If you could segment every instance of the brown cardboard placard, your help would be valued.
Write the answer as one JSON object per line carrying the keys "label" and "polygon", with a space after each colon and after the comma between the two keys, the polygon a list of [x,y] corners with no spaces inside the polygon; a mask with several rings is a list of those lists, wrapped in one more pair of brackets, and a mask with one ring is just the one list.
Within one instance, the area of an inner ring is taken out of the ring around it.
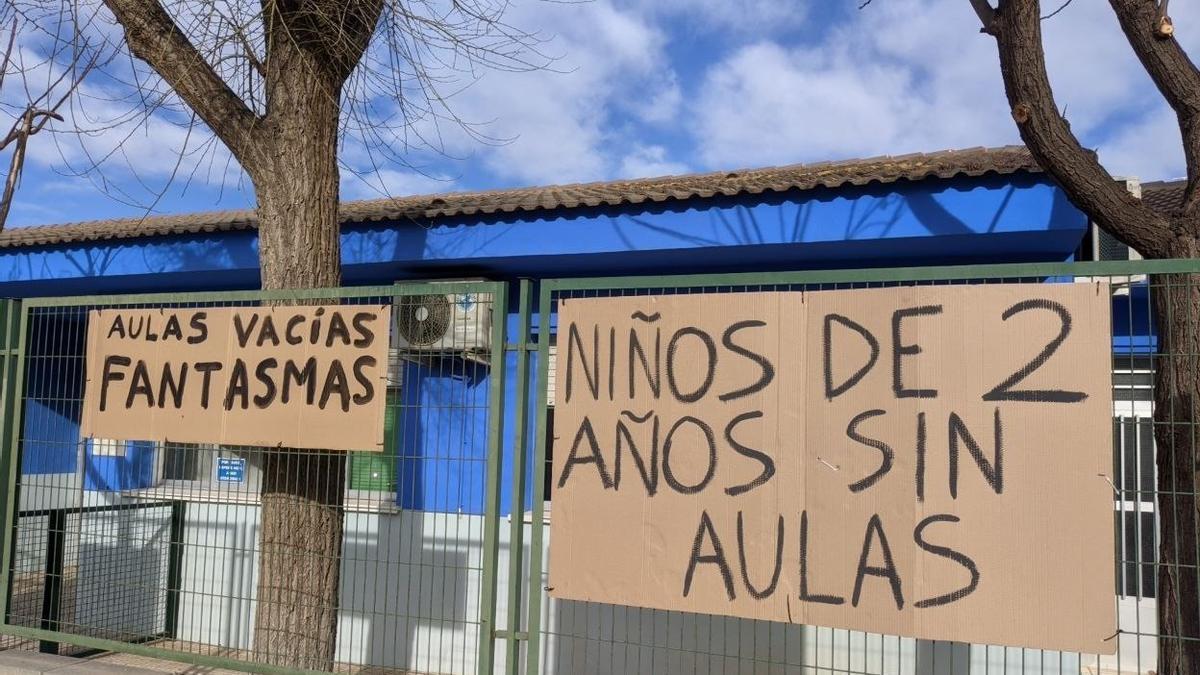
{"label": "brown cardboard placard", "polygon": [[89,311],[82,433],[85,437],[275,447],[365,451],[382,451],[391,306],[339,306],[107,309]]}
{"label": "brown cardboard placard", "polygon": [[1110,481],[1112,441],[1110,291],[1104,283],[908,287],[849,291],[738,293],[561,300],[559,310],[549,586],[553,597],[818,625],[931,639],[1102,653],[1115,651],[1113,496]]}

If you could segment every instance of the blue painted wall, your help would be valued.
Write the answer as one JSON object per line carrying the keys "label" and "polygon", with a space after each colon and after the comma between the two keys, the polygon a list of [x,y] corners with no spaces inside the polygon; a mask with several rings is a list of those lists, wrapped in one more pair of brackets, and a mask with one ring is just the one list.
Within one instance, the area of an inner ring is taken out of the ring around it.
{"label": "blue painted wall", "polygon": [[[346,284],[386,284],[407,278],[476,277],[509,280],[521,277],[715,272],[991,262],[1060,261],[1070,257],[1086,231],[1087,220],[1044,176],[1020,174],[713,198],[658,204],[564,210],[418,222],[356,224],[342,228],[343,276]],[[0,250],[0,297],[247,288],[258,287],[257,242],[252,230]],[[457,357],[407,366],[397,425],[397,502],[403,508],[482,514],[484,510],[489,399],[494,377],[487,366]],[[82,396],[82,316],[60,315],[31,334],[30,381],[22,470],[26,473],[75,472],[79,446],[79,400]],[[147,444],[133,443],[124,458],[96,457],[84,446],[86,489],[128,489],[150,485],[154,454]],[[515,352],[506,354],[502,514],[510,511],[516,410]],[[536,398],[537,357],[531,354],[529,410]],[[526,430],[532,453],[535,420],[531,413]],[[516,333],[515,318],[509,316],[509,342]],[[1133,317],[1129,332],[1146,322]]]}
{"label": "blue painted wall", "polygon": [[[473,218],[448,218],[425,222],[394,222],[346,225],[342,235],[344,281],[348,284],[389,283],[397,279],[460,276],[499,278],[641,273],[821,268],[993,261],[1062,261],[1072,254],[1086,229],[1086,219],[1043,175],[1020,175],[938,180],[694,200],[662,204],[573,209]],[[258,286],[256,236],[250,231],[88,242],[78,245],[0,249],[0,295],[19,297],[88,293],[247,288]]]}

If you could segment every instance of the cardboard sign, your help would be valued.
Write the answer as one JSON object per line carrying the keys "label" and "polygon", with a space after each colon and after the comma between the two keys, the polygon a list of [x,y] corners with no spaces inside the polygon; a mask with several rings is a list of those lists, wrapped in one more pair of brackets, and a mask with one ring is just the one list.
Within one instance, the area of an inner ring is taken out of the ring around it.
{"label": "cardboard sign", "polygon": [[360,451],[382,451],[390,306],[307,306],[303,307],[94,310],[89,313],[85,390],[82,432],[85,437]]}
{"label": "cardboard sign", "polygon": [[1105,284],[1000,284],[840,291],[715,294],[562,300],[559,308],[549,587],[560,598],[809,624],[931,639],[1100,653],[1115,651],[1113,495],[1107,476],[1112,465],[1110,294]]}

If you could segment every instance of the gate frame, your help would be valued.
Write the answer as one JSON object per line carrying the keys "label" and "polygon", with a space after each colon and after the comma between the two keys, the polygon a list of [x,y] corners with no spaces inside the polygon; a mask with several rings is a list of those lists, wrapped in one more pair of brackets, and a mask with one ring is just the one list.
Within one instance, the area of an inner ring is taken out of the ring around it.
{"label": "gate frame", "polygon": [[0,443],[0,485],[5,490],[0,498],[0,525],[4,526],[0,546],[0,610],[0,635],[67,644],[98,650],[138,655],[198,666],[272,675],[320,675],[323,671],[305,670],[74,634],[60,631],[11,625],[8,620],[12,594],[11,569],[15,553],[26,368],[27,329],[31,310],[48,307],[181,305],[191,303],[249,303],[273,301],[295,302],[319,300],[333,301],[358,298],[391,298],[462,293],[491,294],[493,315],[489,345],[489,410],[485,482],[482,574],[476,657],[479,674],[492,675],[494,667],[499,543],[499,515],[504,443],[504,396],[509,283],[500,281],[430,282],[407,281],[386,285],[310,289],[93,295],[0,300],[0,388]]}

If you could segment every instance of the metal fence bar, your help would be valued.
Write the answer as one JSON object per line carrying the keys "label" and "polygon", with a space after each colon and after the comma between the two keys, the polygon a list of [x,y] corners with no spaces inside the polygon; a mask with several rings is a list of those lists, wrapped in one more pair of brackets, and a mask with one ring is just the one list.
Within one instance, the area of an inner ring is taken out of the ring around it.
{"label": "metal fence bar", "polygon": [[528,574],[529,594],[526,618],[528,637],[526,655],[526,675],[536,675],[540,674],[541,640],[542,631],[541,622],[543,585],[544,512],[545,496],[544,491],[546,468],[547,420],[547,393],[549,384],[551,325],[553,283],[543,279],[539,291],[537,347],[538,360],[536,404],[536,430],[533,455],[533,482],[529,569]]}
{"label": "metal fence bar", "polygon": [[495,292],[495,307],[499,309],[500,316],[493,319],[492,326],[491,375],[493,379],[490,391],[486,486],[483,579],[480,625],[478,671],[480,675],[492,675],[494,666],[499,545],[499,520],[504,434],[504,410],[505,368],[507,353],[505,347],[508,303],[507,285],[499,285]]}
{"label": "metal fence bar", "polygon": [[[521,611],[522,597],[526,587],[523,578],[524,568],[523,557],[524,513],[526,490],[527,424],[528,411],[530,334],[531,284],[530,280],[521,280],[519,284],[518,323],[515,347],[516,353],[515,419],[511,436],[514,440],[512,468],[512,497],[510,509],[509,569],[508,576],[507,636],[504,673],[516,673],[518,669],[522,642],[526,635],[522,630]],[[545,368],[545,364],[539,364],[539,368]]]}
{"label": "metal fence bar", "polygon": [[[0,511],[5,517],[2,523],[4,533],[0,550],[0,588],[4,589],[4,596],[0,601],[0,618],[7,625],[11,608],[12,590],[12,563],[15,556],[18,495],[19,453],[20,435],[24,408],[22,401],[24,378],[26,331],[28,308],[25,304],[13,301],[9,303],[9,319],[7,333],[12,357],[6,358],[7,389],[10,395],[6,399],[5,409],[0,412],[3,416],[3,429],[8,433],[0,439],[0,452],[4,457],[3,466],[6,472],[0,478],[6,488],[1,498],[5,504]],[[16,328],[14,342],[12,330]]]}

